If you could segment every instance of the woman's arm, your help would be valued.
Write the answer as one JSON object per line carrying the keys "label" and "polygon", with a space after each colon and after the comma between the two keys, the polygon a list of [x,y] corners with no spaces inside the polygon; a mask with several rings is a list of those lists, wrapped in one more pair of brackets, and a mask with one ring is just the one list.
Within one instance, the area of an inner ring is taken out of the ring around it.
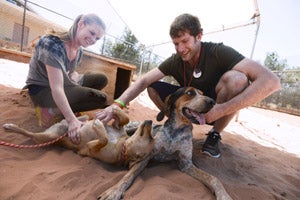
{"label": "woman's arm", "polygon": [[64,91],[63,73],[61,69],[46,65],[46,68],[48,76],[50,86],[52,94],[52,96],[57,106],[65,118],[69,125],[68,132],[69,137],[70,137],[73,142],[77,143],[81,140],[80,139],[78,131],[82,124],[76,117],[73,112],[70,106]]}
{"label": "woman's arm", "polygon": [[70,80],[74,82],[74,84],[78,84],[79,81],[82,77],[82,75],[75,71],[74,71],[70,73],[69,72],[69,76]]}

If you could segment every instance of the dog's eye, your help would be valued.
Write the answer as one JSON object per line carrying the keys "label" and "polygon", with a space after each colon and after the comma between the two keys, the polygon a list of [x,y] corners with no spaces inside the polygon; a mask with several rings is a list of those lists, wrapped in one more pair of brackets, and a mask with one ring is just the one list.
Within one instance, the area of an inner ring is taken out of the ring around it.
{"label": "dog's eye", "polygon": [[185,93],[189,96],[195,96],[196,94],[194,90],[190,90]]}

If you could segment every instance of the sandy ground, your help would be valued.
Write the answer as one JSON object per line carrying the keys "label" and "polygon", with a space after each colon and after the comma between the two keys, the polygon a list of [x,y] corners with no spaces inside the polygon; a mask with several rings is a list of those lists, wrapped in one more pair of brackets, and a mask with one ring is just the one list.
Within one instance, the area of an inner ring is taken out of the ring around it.
{"label": "sandy ground", "polygon": [[[250,200],[281,199],[296,200],[300,199],[300,117],[251,107],[239,111],[238,121],[233,120],[223,133],[221,147],[222,155],[218,160],[199,153],[210,126],[194,126],[193,159],[196,166],[214,175],[219,178],[233,199]],[[0,145],[0,200],[27,200],[54,199],[63,200],[74,199],[78,200],[94,199],[102,192],[114,184],[125,174],[127,169],[105,164],[96,160],[78,155],[69,150],[54,146],[32,149],[17,149]],[[153,163],[144,170],[125,194],[124,199],[148,200],[173,199],[200,199],[209,200],[215,198],[204,185],[178,170],[175,162],[169,163]],[[0,124],[12,122],[32,131],[41,131],[38,126],[33,107],[27,95],[21,92],[21,88],[24,84],[27,75],[28,65],[11,61],[0,59],[0,111]],[[131,120],[140,120],[151,119],[155,121],[157,111],[144,92],[131,103],[128,109]],[[31,140],[25,137],[2,129],[0,136],[0,140],[17,144],[34,144]]]}

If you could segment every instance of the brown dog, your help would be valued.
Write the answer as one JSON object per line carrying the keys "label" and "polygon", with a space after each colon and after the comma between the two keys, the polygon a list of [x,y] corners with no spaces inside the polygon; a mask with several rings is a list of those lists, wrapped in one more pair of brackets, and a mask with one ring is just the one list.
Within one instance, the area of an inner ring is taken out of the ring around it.
{"label": "brown dog", "polygon": [[[97,119],[95,120],[87,120],[89,116],[82,116],[78,118],[82,121],[86,121],[80,130],[80,137],[81,139],[79,144],[74,144],[67,136],[57,142],[57,144],[61,145],[76,152],[81,155],[88,156],[110,164],[117,164],[127,166],[131,166],[144,159],[149,155],[153,148],[154,141],[151,135],[152,122],[151,120],[147,120],[142,123],[131,137],[128,136],[123,126],[128,123],[129,119],[126,113],[116,106],[114,109],[114,114],[118,117],[120,129],[117,129],[112,126],[104,126],[102,122]],[[20,133],[33,139],[37,143],[43,143],[57,138],[67,132],[68,126],[66,121],[64,119],[59,123],[55,124],[43,132],[37,133],[33,133],[22,128],[14,124],[4,124],[3,126],[5,129]]]}
{"label": "brown dog", "polygon": [[169,117],[163,125],[153,126],[152,134],[154,137],[154,147],[149,157],[148,157],[132,166],[126,175],[115,185],[103,192],[98,198],[102,200],[107,199],[121,199],[123,194],[132,183],[136,176],[147,166],[148,162],[152,159],[156,161],[163,162],[174,160],[178,161],[178,166],[180,170],[186,173],[207,186],[216,196],[217,200],[231,200],[231,198],[226,191],[219,179],[211,175],[196,167],[192,162],[192,152],[193,148],[192,139],[192,123],[202,124],[206,123],[202,113],[208,112],[215,104],[214,100],[202,95],[201,91],[191,87],[177,89],[175,93],[169,96],[166,100],[164,110],[160,112],[157,118],[159,121],[163,119],[165,115]]}

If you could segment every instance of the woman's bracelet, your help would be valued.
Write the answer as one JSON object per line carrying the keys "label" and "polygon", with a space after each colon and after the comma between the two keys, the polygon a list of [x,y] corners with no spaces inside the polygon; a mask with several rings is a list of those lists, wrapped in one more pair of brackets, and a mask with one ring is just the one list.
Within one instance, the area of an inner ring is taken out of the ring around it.
{"label": "woman's bracelet", "polygon": [[114,103],[118,104],[118,106],[119,104],[121,108],[125,108],[126,106],[126,104],[122,101],[118,99],[114,100]]}

